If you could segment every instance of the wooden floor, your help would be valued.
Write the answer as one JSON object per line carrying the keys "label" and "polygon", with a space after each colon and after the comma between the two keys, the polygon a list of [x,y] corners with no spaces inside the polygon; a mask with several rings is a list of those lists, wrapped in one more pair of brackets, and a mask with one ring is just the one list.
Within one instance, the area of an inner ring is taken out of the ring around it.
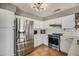
{"label": "wooden floor", "polygon": [[36,47],[34,51],[27,56],[66,56],[66,54],[58,51],[54,49],[50,48],[45,45],[41,45],[38,47]]}

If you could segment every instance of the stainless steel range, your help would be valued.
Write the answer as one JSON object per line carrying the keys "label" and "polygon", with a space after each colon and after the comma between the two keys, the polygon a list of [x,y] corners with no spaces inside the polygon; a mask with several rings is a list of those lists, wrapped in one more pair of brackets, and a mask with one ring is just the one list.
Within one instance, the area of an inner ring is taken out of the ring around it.
{"label": "stainless steel range", "polygon": [[50,48],[53,48],[59,51],[60,51],[60,36],[63,34],[55,34],[55,33],[52,35],[48,35],[48,43],[50,44],[48,44]]}

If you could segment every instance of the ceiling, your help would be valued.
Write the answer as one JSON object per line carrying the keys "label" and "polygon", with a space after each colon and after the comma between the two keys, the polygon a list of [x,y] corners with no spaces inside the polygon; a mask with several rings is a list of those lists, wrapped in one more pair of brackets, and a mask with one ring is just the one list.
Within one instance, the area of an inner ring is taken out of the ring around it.
{"label": "ceiling", "polygon": [[[57,13],[71,8],[78,6],[78,4],[76,3],[47,3],[48,5],[46,10],[44,11],[39,12],[41,11],[37,11],[31,8],[32,3],[12,3],[15,5],[19,8],[25,12],[27,12],[31,14],[36,15],[40,17],[46,17]],[[62,9],[60,11],[54,12],[56,9]]]}

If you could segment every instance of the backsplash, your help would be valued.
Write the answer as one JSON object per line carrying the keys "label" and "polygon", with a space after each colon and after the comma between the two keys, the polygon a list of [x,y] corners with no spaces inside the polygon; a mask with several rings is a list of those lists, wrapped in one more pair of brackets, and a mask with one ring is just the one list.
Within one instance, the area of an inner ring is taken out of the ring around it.
{"label": "backsplash", "polygon": [[54,28],[46,29],[46,34],[58,33],[62,33],[64,37],[65,36],[79,36],[79,29],[76,30],[75,28],[69,28],[65,29],[65,30],[61,28],[53,27]]}
{"label": "backsplash", "polygon": [[53,28],[46,29],[46,33],[48,34],[57,33],[62,33],[63,31],[64,30],[58,27],[51,27]]}

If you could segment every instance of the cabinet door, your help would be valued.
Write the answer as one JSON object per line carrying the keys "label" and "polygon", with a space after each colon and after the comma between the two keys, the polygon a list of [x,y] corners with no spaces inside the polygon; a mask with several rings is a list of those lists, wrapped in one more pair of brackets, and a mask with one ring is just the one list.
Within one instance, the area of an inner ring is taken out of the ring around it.
{"label": "cabinet door", "polygon": [[34,29],[43,29],[43,21],[34,21]]}
{"label": "cabinet door", "polygon": [[54,24],[61,24],[62,21],[61,20],[63,19],[59,18],[55,18],[57,19],[53,19],[45,21],[44,22],[44,27],[47,28],[53,28],[49,25]]}
{"label": "cabinet door", "polygon": [[39,35],[34,35],[34,47],[38,46],[42,44],[42,39],[41,35],[37,34]]}
{"label": "cabinet door", "polygon": [[38,44],[38,40],[36,39],[38,39],[36,35],[34,35],[34,46],[35,48]]}
{"label": "cabinet door", "polygon": [[74,28],[75,26],[75,15],[73,14],[74,15],[70,15],[62,17],[62,28]]}
{"label": "cabinet door", "polygon": [[40,21],[39,23],[39,27],[40,29],[44,29],[44,26],[43,21]]}
{"label": "cabinet door", "polygon": [[79,51],[78,53],[79,49],[79,45],[76,43],[79,43],[79,42],[77,42],[79,39],[77,39],[77,38],[73,40],[72,43],[72,44],[69,51],[68,56],[79,56]]}
{"label": "cabinet door", "polygon": [[44,40],[44,44],[48,46],[48,39],[46,37]]}
{"label": "cabinet door", "polygon": [[43,37],[43,44],[47,45],[48,47],[48,36],[45,34]]}
{"label": "cabinet door", "polygon": [[38,46],[37,45],[37,41],[38,40],[34,39],[34,47]]}
{"label": "cabinet door", "polygon": [[44,21],[43,25],[45,29],[49,28],[50,20],[46,21]]}
{"label": "cabinet door", "polygon": [[66,53],[68,53],[71,45],[72,43],[72,39],[65,38],[61,38],[60,46],[60,50]]}
{"label": "cabinet door", "polygon": [[34,21],[34,27],[32,28],[36,29],[39,28],[39,21]]}
{"label": "cabinet door", "polygon": [[34,47],[36,47],[42,44],[42,41],[39,39],[34,39]]}
{"label": "cabinet door", "polygon": [[42,35],[40,34],[38,34],[38,40],[37,38],[38,42],[38,46],[42,44]]}

